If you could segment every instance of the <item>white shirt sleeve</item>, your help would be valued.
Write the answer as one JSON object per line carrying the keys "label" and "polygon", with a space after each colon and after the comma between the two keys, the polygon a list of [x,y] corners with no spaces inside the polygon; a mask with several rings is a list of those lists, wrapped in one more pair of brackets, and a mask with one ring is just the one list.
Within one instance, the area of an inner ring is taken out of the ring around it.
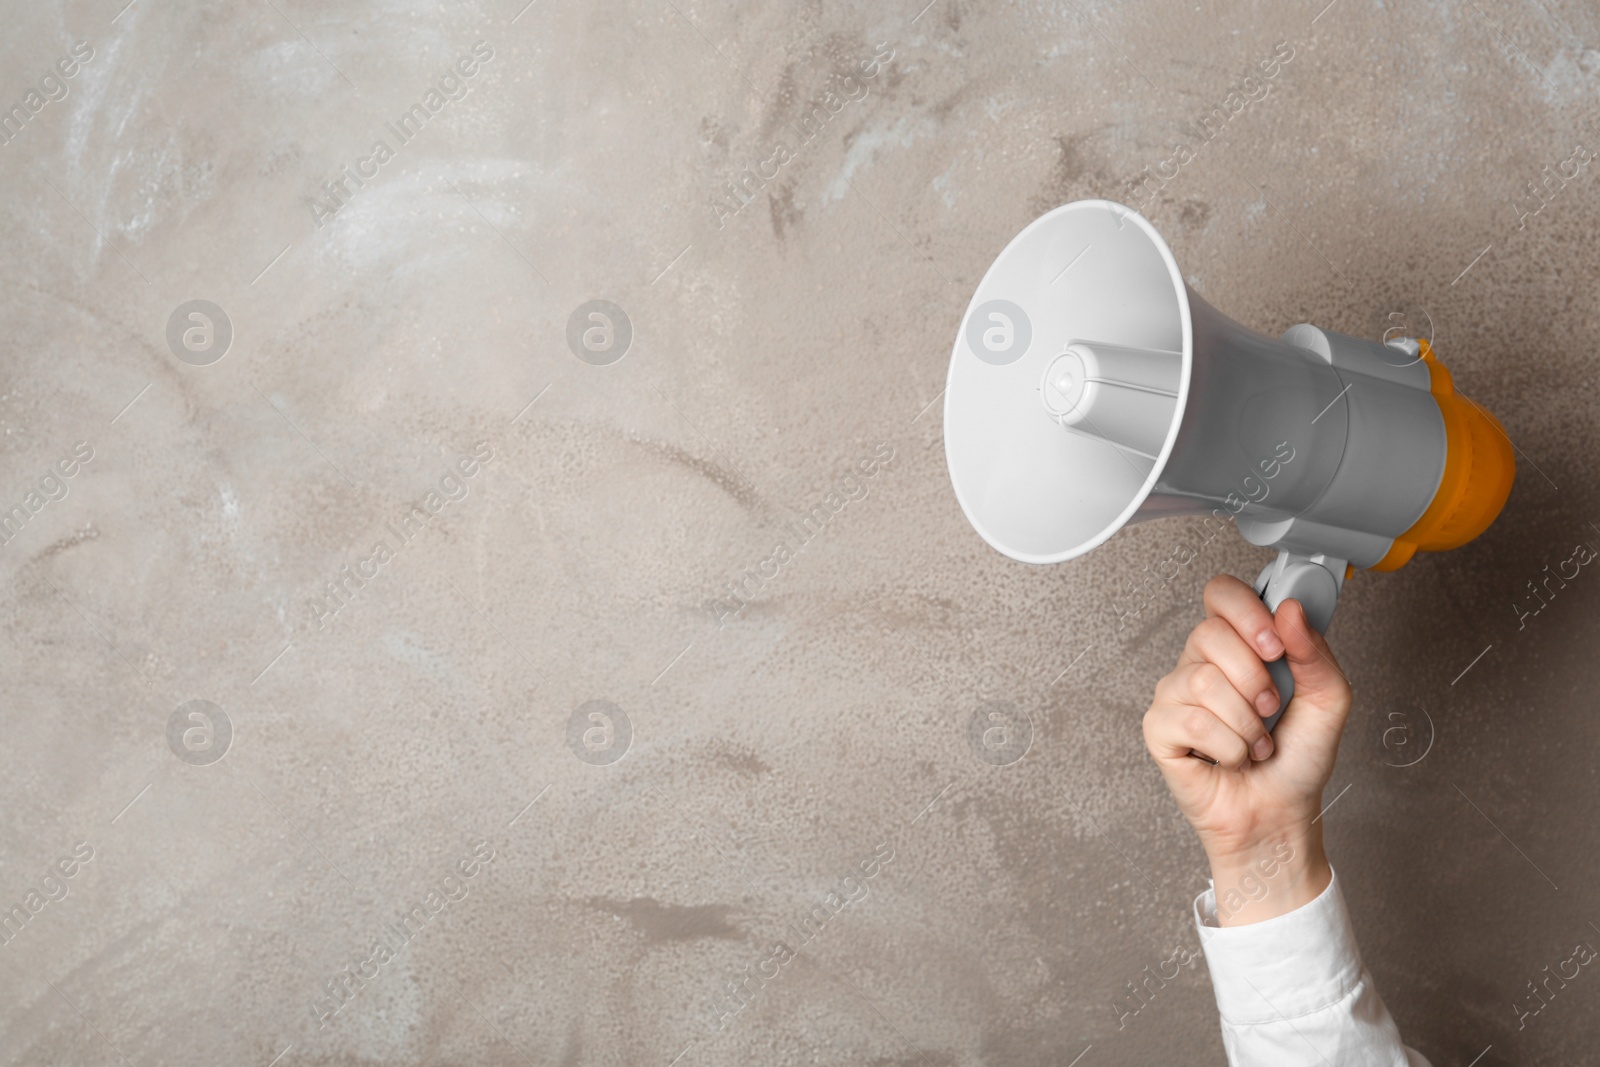
{"label": "white shirt sleeve", "polygon": [[1208,889],[1194,900],[1195,922],[1214,988],[1228,1060],[1231,1067],[1253,1067],[1377,1065],[1384,1067],[1431,1067],[1427,1059],[1402,1044],[1397,1028],[1375,989],[1371,975],[1362,964],[1346,906],[1335,874],[1328,887],[1314,900],[1293,911],[1261,922],[1224,928],[1217,924],[1214,890]]}

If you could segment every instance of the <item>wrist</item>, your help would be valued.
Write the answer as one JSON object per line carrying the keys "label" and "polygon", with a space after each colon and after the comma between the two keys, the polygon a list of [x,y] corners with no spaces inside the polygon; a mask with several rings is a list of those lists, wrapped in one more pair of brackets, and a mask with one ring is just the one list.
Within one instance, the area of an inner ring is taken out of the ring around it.
{"label": "wrist", "polygon": [[1225,849],[1208,849],[1219,926],[1227,927],[1256,923],[1293,911],[1316,899],[1331,883],[1332,873],[1324,851],[1320,825],[1313,823]]}

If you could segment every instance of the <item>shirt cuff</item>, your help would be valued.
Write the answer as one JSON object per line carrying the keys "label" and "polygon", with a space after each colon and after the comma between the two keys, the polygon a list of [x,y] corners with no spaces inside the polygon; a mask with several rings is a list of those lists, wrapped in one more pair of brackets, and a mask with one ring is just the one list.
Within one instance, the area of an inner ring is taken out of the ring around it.
{"label": "shirt cuff", "polygon": [[1234,1025],[1256,1025],[1284,1018],[1292,1018],[1325,1008],[1346,998],[1361,980],[1362,966],[1350,919],[1335,873],[1328,886],[1312,901],[1295,910],[1258,923],[1222,928],[1217,923],[1214,889],[1209,888],[1194,901],[1195,921],[1222,1019]]}

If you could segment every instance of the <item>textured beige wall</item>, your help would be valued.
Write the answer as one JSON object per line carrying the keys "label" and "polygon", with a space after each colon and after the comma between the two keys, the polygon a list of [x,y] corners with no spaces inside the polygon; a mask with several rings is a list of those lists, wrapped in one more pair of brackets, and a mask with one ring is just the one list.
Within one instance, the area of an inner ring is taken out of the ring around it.
{"label": "textured beige wall", "polygon": [[[1432,335],[1462,389],[1498,413],[1520,451],[1518,482],[1502,520],[1466,549],[1352,582],[1330,635],[1358,692],[1325,822],[1371,969],[1406,1036],[1438,1065],[1593,1062],[1600,978],[1585,970],[1518,1029],[1528,983],[1600,935],[1594,812],[1599,579],[1585,568],[1536,616],[1525,585],[1600,535],[1595,497],[1596,167],[1585,164],[1536,215],[1524,186],[1600,140],[1600,15],[1579,3],[1160,3],[731,3],[257,4],[7,4],[0,103],[22,103],[80,39],[94,52],[1,150],[5,354],[0,373],[0,507],[18,505],[80,441],[93,453],[0,551],[5,740],[0,747],[0,903],[38,906],[0,948],[0,1061],[19,1064],[782,1064],[1067,1065],[1222,1062],[1208,980],[1187,914],[1206,868],[1142,749],[1138,717],[1193,621],[1209,573],[1253,574],[1263,557],[1228,531],[1119,629],[1111,609],[1124,583],[1190,536],[1182,522],[1149,524],[1066,566],[1030,568],[988,550],[964,521],[945,476],[939,397],[959,316],[993,254],[1038,212],[1082,196],[1121,198],[1283,41],[1294,55],[1148,203],[1195,290],[1249,326],[1274,333],[1300,320],[1375,338],[1396,314]],[[1010,701],[1032,722],[1032,748],[1006,767],[976,759],[967,724],[983,702]],[[568,348],[568,318],[595,298],[621,307],[633,334],[619,362],[591,366]],[[221,307],[234,333],[222,359],[174,355],[168,318],[197,298]],[[589,700],[621,707],[632,730],[621,760],[579,759]],[[465,58],[467,88],[403,143],[388,127]],[[837,492],[853,495],[790,559],[764,566],[790,523]],[[1164,967],[1179,973],[1119,1029],[1128,982]],[[206,740],[176,709],[197,698],[221,707],[233,732]],[[349,968],[350,1002],[320,1026],[314,1007]],[[373,175],[335,204],[322,189],[347,165]],[[427,517],[408,540],[387,527],[413,501]],[[311,606],[350,567],[348,601]],[[718,610],[749,567],[747,607]],[[796,127],[818,102],[828,117],[807,141]],[[727,184],[764,165],[744,205]],[[753,974],[742,1010],[725,989]]]}

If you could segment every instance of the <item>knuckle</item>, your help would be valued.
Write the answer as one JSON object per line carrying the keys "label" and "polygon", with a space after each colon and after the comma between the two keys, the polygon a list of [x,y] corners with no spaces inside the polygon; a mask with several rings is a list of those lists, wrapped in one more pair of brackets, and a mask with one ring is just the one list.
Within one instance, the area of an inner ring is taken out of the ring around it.
{"label": "knuckle", "polygon": [[1353,692],[1347,680],[1341,675],[1336,674],[1333,684],[1336,699],[1348,708],[1353,700]]}
{"label": "knuckle", "polygon": [[1219,666],[1211,662],[1205,662],[1196,667],[1192,683],[1196,695],[1204,697],[1219,697],[1229,686],[1226,676]]}
{"label": "knuckle", "polygon": [[1151,751],[1155,750],[1158,737],[1158,728],[1157,709],[1153,707],[1145,714],[1142,724],[1142,736],[1147,748]]}
{"label": "knuckle", "polygon": [[1276,626],[1276,620],[1274,614],[1259,597],[1252,595],[1252,599],[1240,623],[1241,635],[1251,639],[1262,629]]}
{"label": "knuckle", "polygon": [[1150,706],[1143,715],[1142,726],[1144,733],[1148,737],[1157,722],[1163,703],[1157,698]]}
{"label": "knuckle", "polygon": [[1252,694],[1271,690],[1275,684],[1269,671],[1261,660],[1252,655],[1253,666],[1250,670],[1249,685]]}
{"label": "knuckle", "polygon": [[1192,707],[1182,715],[1181,728],[1185,737],[1191,739],[1203,739],[1211,733],[1215,721],[1212,715],[1204,708]]}
{"label": "knuckle", "polygon": [[1154,689],[1151,708],[1151,712],[1155,711],[1157,707],[1172,702],[1173,675],[1169,673],[1161,678],[1157,683]]}
{"label": "knuckle", "polygon": [[1224,753],[1216,754],[1220,761],[1235,767],[1242,767],[1250,761],[1249,747],[1246,741],[1235,734],[1229,733],[1219,747],[1225,749]]}

